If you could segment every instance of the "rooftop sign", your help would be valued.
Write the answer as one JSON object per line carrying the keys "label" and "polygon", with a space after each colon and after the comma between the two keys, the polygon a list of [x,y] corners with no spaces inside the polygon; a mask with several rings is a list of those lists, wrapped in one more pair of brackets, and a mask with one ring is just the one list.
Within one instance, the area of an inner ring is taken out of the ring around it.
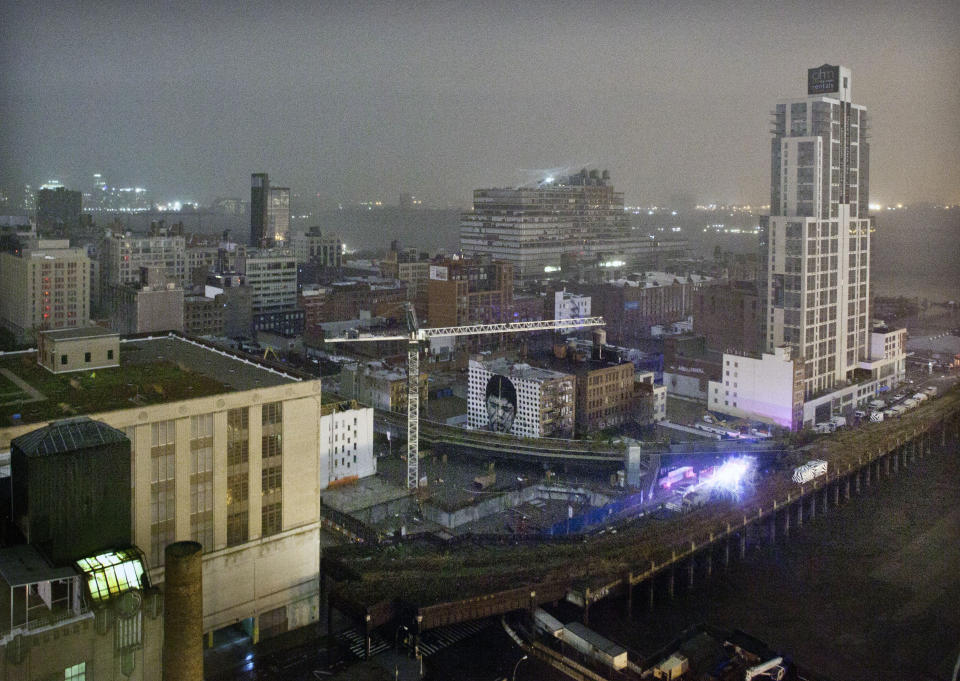
{"label": "rooftop sign", "polygon": [[839,66],[835,66],[824,64],[823,66],[808,69],[808,95],[835,93],[839,91]]}

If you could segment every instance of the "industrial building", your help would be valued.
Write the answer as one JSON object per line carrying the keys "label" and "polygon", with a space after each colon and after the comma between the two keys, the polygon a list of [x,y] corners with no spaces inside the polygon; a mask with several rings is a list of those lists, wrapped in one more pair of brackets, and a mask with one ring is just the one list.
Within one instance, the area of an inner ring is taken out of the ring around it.
{"label": "industrial building", "polygon": [[708,406],[711,410],[747,418],[752,418],[795,430],[828,420],[835,415],[844,415],[865,405],[879,394],[891,390],[904,381],[906,367],[905,328],[891,331],[877,331],[870,334],[871,357],[858,363],[858,367],[844,385],[810,396],[804,395],[804,363],[793,357],[791,346],[782,346],[773,353],[760,356],[724,353],[722,378],[709,384]]}
{"label": "industrial building", "polygon": [[575,379],[573,375],[535,367],[501,358],[489,362],[470,358],[468,386],[468,428],[508,433],[523,437],[546,437],[571,438],[574,432],[576,404]]}
{"label": "industrial building", "polygon": [[[331,465],[319,437],[321,419],[320,380],[301,380],[178,337],[121,342],[120,368],[97,370],[95,376],[85,375],[79,390],[69,384],[71,374],[58,380],[57,392],[70,395],[74,410],[122,432],[130,440],[130,483],[119,488],[128,490],[133,545],[143,547],[151,584],[164,582],[164,548],[173,541],[192,540],[203,544],[203,631],[207,633],[240,623],[257,639],[261,620],[274,632],[304,625],[318,618],[319,494],[330,483]],[[9,406],[0,412],[0,460],[14,439],[38,429],[62,410],[55,402],[43,400],[22,405],[12,426]],[[42,380],[20,355],[15,362],[5,361],[2,365],[28,383]]]}

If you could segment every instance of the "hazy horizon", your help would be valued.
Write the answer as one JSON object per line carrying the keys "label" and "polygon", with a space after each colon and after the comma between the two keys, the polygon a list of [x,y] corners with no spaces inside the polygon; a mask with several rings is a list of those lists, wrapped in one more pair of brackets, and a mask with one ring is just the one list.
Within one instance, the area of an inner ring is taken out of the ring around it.
{"label": "hazy horizon", "polygon": [[539,168],[607,168],[629,204],[667,203],[680,193],[702,202],[767,203],[769,194],[769,112],[779,98],[804,96],[806,69],[827,62],[852,68],[853,101],[868,107],[871,127],[871,202],[960,202],[960,171],[954,155],[960,143],[960,51],[957,47],[960,4],[924,1],[904,9],[893,3],[856,2],[836,3],[695,2],[689,3],[480,3],[466,7],[434,3],[280,2],[264,7],[224,3],[147,5],[112,2],[85,4],[77,0],[53,5],[5,3],[0,9],[0,25],[4,25],[0,184],[9,189],[54,178],[82,190],[99,171],[112,182],[148,187],[157,201],[178,198],[207,202],[217,196],[248,197],[250,172],[268,172],[275,181],[323,202],[394,201],[404,191],[437,206],[469,204],[473,188],[516,185],[537,178]]}

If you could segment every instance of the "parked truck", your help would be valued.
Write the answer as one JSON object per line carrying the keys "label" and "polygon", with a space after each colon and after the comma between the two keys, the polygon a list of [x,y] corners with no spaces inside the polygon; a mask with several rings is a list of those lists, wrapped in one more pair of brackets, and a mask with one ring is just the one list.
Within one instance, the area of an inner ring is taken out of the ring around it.
{"label": "parked truck", "polygon": [[928,400],[928,395],[923,392],[918,392],[911,397],[919,403]]}
{"label": "parked truck", "polygon": [[930,398],[937,396],[938,390],[936,386],[927,386],[923,391],[928,394]]}
{"label": "parked truck", "polygon": [[823,460],[811,460],[795,469],[792,478],[793,481],[799,484],[805,484],[822,475],[826,475],[828,467],[828,462]]}
{"label": "parked truck", "polygon": [[835,416],[831,418],[830,423],[834,424],[834,429],[845,427],[847,424],[845,416]]}

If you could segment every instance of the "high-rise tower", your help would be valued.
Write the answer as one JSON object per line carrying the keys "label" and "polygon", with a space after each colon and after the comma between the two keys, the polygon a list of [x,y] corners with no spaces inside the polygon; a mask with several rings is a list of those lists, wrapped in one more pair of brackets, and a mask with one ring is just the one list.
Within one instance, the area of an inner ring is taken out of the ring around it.
{"label": "high-rise tower", "polygon": [[776,346],[790,345],[794,356],[804,363],[804,391],[807,398],[841,385],[860,362],[870,358],[869,269],[871,220],[868,215],[869,152],[866,108],[851,102],[851,70],[828,64],[808,70],[807,97],[779,101],[772,120],[770,215],[762,231],[761,293],[765,295],[763,344],[771,353]]}
{"label": "high-rise tower", "polygon": [[251,186],[250,215],[251,223],[250,246],[258,248],[268,245],[266,241],[270,236],[268,232],[268,213],[270,201],[270,189],[268,173],[251,174]]}
{"label": "high-rise tower", "polygon": [[289,240],[290,222],[290,189],[286,187],[270,187],[269,198],[267,236],[275,242],[285,242]]}

